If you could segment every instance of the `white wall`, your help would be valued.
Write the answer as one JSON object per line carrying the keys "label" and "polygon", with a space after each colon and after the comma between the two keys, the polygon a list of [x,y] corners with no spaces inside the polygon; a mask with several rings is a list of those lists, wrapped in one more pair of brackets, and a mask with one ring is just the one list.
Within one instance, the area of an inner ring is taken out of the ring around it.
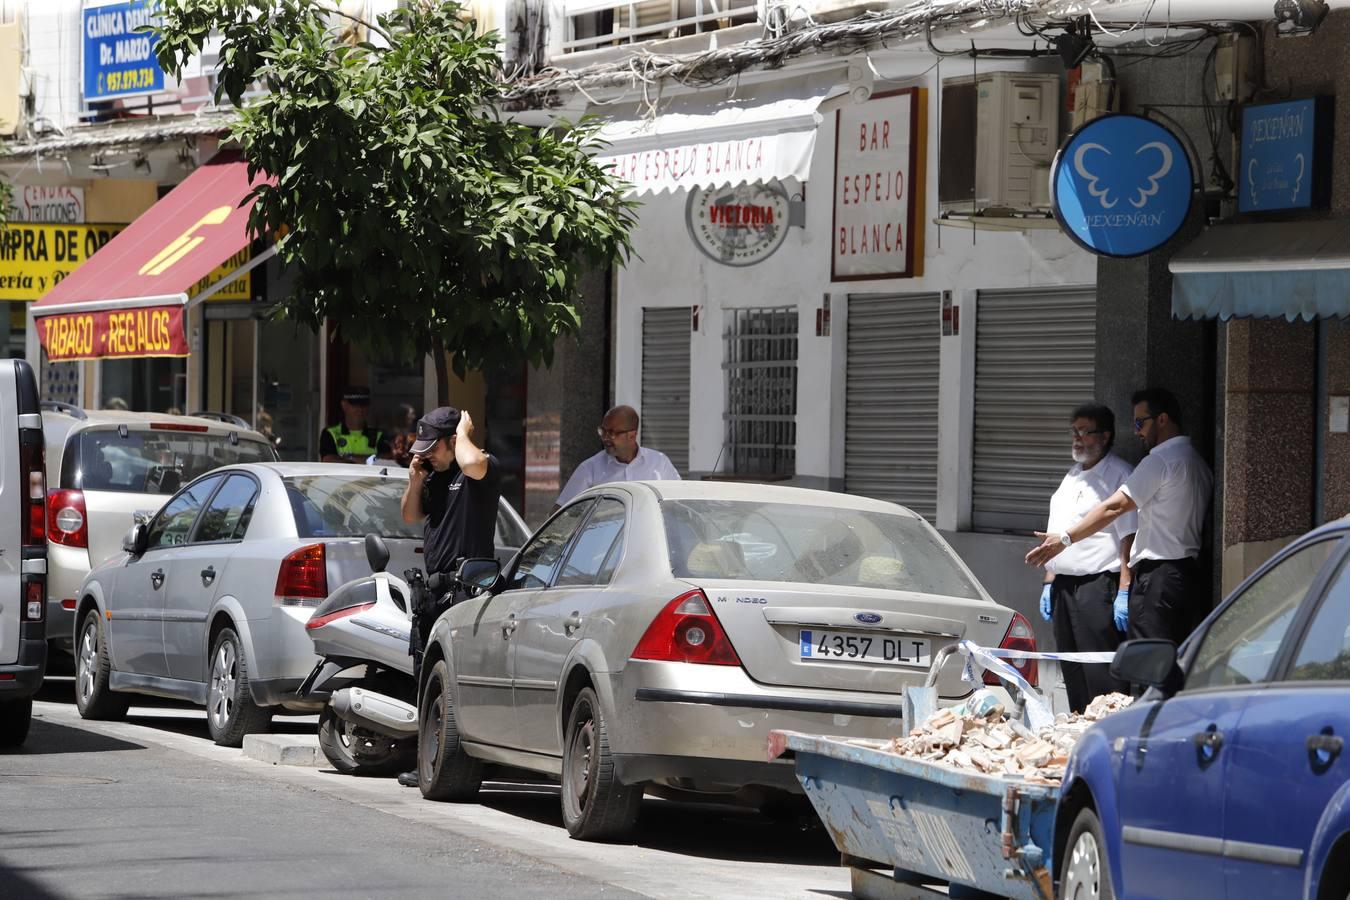
{"label": "white wall", "polygon": [[[700,305],[702,312],[691,350],[691,471],[712,472],[721,448],[725,396],[721,336],[725,308],[795,304],[799,306],[798,419],[797,473],[805,481],[822,483],[843,478],[843,366],[849,294],[951,291],[963,307],[961,336],[942,341],[942,409],[956,412],[968,380],[960,376],[973,352],[973,294],[976,289],[1095,282],[1095,259],[1056,230],[1005,234],[937,226],[937,114],[935,73],[924,79],[930,89],[924,275],[918,278],[844,283],[830,283],[834,113],[824,112],[806,191],[806,228],[792,228],[779,251],[764,262],[746,268],[721,265],[699,252],[689,236],[685,218],[686,192],[644,196],[639,225],[633,237],[636,258],[618,273],[617,402],[639,404],[641,387],[641,313],[642,307]],[[958,483],[963,416],[944,414],[941,444],[945,481]],[[815,312],[828,292],[831,296],[832,337],[815,336]],[[946,498],[942,527],[959,525],[958,504]]]}
{"label": "white wall", "polygon": [[32,73],[32,87],[35,99],[31,126],[41,128],[49,124],[63,130],[77,123],[81,105],[81,0],[27,0],[22,4],[27,44],[27,58],[24,64]]}
{"label": "white wall", "polygon": [[[924,276],[871,282],[830,283],[835,128],[833,112],[824,112],[806,190],[807,227],[792,229],[777,254],[757,265],[739,268],[718,264],[697,251],[685,225],[686,192],[645,197],[633,243],[638,257],[619,272],[615,356],[617,403],[641,404],[641,312],[643,307],[701,305],[700,329],[691,339],[690,469],[695,472],[713,471],[722,446],[725,381],[721,366],[723,310],[736,307],[798,304],[800,326],[797,415],[797,482],[808,486],[842,488],[848,294],[950,291],[960,310],[960,335],[941,339],[938,527],[949,533],[969,528],[973,409],[975,294],[980,289],[1066,284],[1096,284],[1096,260],[1056,230],[1003,233],[937,226],[937,73],[930,57],[912,54],[879,61],[878,69],[891,78],[908,69],[923,76],[905,83],[929,87]],[[1033,613],[1041,574],[1020,563],[1031,538],[962,533],[956,545],[995,597],[1040,623]],[[828,338],[815,336],[815,312],[827,292],[831,297],[832,335]],[[953,66],[943,66],[944,77],[962,74]],[[877,84],[876,91],[903,85]]]}

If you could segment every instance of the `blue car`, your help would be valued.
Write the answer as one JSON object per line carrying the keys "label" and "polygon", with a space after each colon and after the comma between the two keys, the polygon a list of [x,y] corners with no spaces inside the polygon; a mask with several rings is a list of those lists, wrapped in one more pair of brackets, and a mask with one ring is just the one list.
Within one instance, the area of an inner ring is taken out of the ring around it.
{"label": "blue car", "polygon": [[1152,687],[1130,707],[1089,728],[1071,755],[1056,820],[1057,874],[1061,898],[1184,898],[1346,900],[1350,895],[1350,755],[1343,752],[1350,720],[1350,518],[1306,534],[1267,562],[1216,609],[1178,651],[1170,641],[1138,640],[1123,644],[1112,665],[1118,677]]}

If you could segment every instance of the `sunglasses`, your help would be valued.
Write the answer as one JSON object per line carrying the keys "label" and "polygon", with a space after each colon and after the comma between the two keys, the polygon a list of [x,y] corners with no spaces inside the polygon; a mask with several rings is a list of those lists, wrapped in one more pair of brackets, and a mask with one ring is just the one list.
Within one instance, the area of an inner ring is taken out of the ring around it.
{"label": "sunglasses", "polygon": [[608,438],[614,438],[627,433],[635,432],[638,429],[629,429],[611,430],[597,427],[596,431],[598,436],[603,439]]}
{"label": "sunglasses", "polygon": [[1142,417],[1133,419],[1133,427],[1136,432],[1142,430],[1143,424],[1148,421],[1153,420],[1156,416],[1151,415]]}

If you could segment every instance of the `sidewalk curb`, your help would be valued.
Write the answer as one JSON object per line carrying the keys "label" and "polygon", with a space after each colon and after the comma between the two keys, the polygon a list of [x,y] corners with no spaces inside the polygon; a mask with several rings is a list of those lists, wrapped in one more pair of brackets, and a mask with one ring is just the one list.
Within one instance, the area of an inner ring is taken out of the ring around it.
{"label": "sidewalk curb", "polygon": [[317,735],[309,736],[266,734],[245,735],[242,747],[242,751],[245,756],[258,761],[271,764],[315,768],[321,768],[328,763],[319,746]]}

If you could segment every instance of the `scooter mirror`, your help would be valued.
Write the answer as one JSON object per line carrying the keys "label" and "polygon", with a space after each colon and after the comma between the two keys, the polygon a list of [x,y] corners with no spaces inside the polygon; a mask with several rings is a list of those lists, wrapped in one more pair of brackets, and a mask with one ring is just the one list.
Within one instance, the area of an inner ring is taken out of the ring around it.
{"label": "scooter mirror", "polygon": [[379,534],[372,533],[365,536],[365,552],[372,571],[376,573],[384,571],[390,559],[390,553],[383,539]]}

